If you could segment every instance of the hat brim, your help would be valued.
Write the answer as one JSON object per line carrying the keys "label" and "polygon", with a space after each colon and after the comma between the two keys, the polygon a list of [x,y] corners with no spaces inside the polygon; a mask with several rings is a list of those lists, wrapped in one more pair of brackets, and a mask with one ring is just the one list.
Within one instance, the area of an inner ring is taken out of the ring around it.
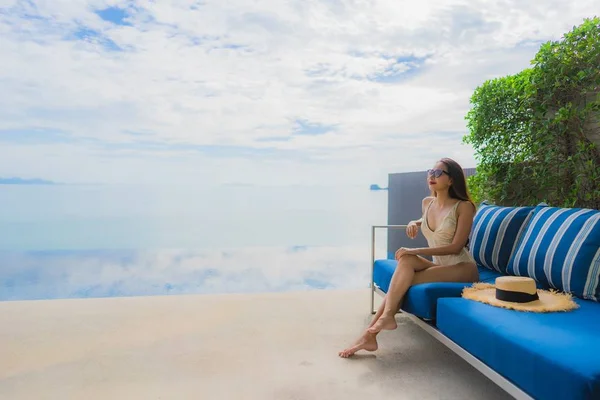
{"label": "hat brim", "polygon": [[547,312],[569,311],[580,307],[573,299],[571,294],[567,293],[561,293],[551,290],[550,291],[538,289],[539,300],[526,303],[509,302],[496,299],[496,291],[494,285],[485,283],[475,283],[473,286],[464,288],[462,293],[462,297],[494,306],[520,311],[534,312],[538,312],[542,313]]}

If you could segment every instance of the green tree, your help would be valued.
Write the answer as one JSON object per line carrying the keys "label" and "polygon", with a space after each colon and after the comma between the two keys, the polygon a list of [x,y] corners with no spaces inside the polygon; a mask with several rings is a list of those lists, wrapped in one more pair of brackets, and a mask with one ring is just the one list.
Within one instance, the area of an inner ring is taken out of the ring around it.
{"label": "green tree", "polygon": [[466,115],[468,132],[463,141],[473,146],[478,163],[477,174],[469,178],[469,185],[475,199],[479,201],[486,199],[503,205],[529,205],[544,202],[554,206],[600,208],[600,151],[597,143],[592,140],[594,129],[600,129],[600,17],[586,20],[558,41],[544,43],[531,63],[532,67],[517,74],[488,80],[476,89],[471,98],[472,107]]}

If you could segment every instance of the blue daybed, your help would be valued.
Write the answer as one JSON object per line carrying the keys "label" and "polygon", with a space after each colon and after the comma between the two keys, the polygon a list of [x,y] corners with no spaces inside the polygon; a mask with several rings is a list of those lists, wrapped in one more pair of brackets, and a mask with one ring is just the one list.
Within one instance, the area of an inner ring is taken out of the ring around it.
{"label": "blue daybed", "polygon": [[[500,308],[460,297],[462,290],[471,283],[428,283],[411,286],[404,299],[400,309],[420,326],[469,362],[514,397],[518,399],[590,399],[600,400],[600,210],[550,207],[544,204],[533,207],[500,207],[483,202],[477,211],[470,238],[470,250],[477,262],[481,281],[493,284],[496,277],[504,275],[529,276],[535,280],[538,288],[556,290],[571,293],[579,308],[568,312],[534,313]],[[371,312],[374,313],[374,294],[386,295],[397,262],[392,259],[375,259],[374,246],[372,252],[372,289]],[[376,228],[405,228],[401,225],[372,226],[372,247]]]}

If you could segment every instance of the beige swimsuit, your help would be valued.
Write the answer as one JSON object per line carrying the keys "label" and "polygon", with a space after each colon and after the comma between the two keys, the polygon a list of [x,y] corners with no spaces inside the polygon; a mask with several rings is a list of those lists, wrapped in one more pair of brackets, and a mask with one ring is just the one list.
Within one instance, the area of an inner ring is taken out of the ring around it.
{"label": "beige swimsuit", "polygon": [[[429,209],[436,199],[434,198],[430,203],[424,214],[422,223],[421,225],[423,234],[427,240],[429,247],[437,247],[450,245],[452,243],[456,229],[457,223],[457,209],[461,201],[457,202],[453,208],[449,211],[435,231],[433,231],[428,227],[427,217]],[[458,254],[452,254],[440,256],[433,256],[433,263],[440,265],[450,265],[465,262],[475,263],[474,259],[465,246]]]}

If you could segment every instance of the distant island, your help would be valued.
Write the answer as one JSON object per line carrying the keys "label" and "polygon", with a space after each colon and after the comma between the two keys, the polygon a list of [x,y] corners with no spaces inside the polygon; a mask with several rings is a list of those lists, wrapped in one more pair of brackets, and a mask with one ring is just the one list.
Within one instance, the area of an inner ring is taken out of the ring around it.
{"label": "distant island", "polygon": [[0,185],[57,185],[57,183],[50,181],[36,178],[32,179],[26,179],[14,177],[12,178],[0,178]]}
{"label": "distant island", "polygon": [[388,190],[388,188],[382,188],[378,185],[377,184],[373,184],[370,186],[370,190],[373,191]]}

